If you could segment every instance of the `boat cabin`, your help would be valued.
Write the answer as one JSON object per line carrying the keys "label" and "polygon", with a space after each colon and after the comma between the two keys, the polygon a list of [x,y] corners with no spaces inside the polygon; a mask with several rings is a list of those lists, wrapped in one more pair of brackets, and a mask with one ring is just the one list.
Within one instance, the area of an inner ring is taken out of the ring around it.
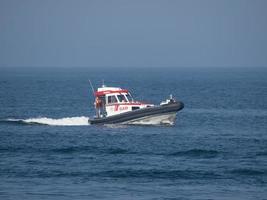
{"label": "boat cabin", "polygon": [[152,104],[142,103],[138,101],[134,101],[134,100],[128,90],[119,88],[120,87],[110,87],[102,86],[100,89],[99,87],[95,93],[96,100],[95,98],[95,104],[97,116],[95,116],[99,118],[102,117],[107,117],[131,111],[148,107],[155,106]]}

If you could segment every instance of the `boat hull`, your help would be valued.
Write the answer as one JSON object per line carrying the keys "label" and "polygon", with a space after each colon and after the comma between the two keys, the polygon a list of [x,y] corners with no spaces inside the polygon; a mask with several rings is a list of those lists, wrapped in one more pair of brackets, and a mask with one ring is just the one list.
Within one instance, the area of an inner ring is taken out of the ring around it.
{"label": "boat hull", "polygon": [[137,110],[131,111],[116,115],[113,116],[100,118],[90,119],[87,121],[91,124],[118,124],[116,123],[124,124],[155,125],[165,124],[169,125],[173,125],[175,121],[177,112],[184,108],[184,104],[181,102],[172,102],[170,103],[165,105],[149,107]]}
{"label": "boat hull", "polygon": [[123,124],[140,125],[174,125],[176,118],[176,112],[172,113],[160,114],[156,115],[148,116],[132,120],[121,123]]}

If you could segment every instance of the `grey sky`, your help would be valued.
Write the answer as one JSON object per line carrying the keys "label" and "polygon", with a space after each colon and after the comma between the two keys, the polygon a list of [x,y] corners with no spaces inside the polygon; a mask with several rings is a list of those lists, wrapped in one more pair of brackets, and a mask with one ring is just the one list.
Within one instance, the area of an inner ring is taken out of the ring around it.
{"label": "grey sky", "polygon": [[149,1],[145,0],[108,0],[104,1],[98,0],[93,1],[87,0],[0,0],[0,66],[126,66],[150,66],[235,66],[267,66],[267,0],[153,0]]}

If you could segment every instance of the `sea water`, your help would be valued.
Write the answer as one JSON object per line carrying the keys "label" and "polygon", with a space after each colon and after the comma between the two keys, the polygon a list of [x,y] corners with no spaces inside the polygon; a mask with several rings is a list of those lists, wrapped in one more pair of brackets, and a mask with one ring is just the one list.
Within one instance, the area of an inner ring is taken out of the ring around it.
{"label": "sea water", "polygon": [[[42,68],[26,67],[24,68],[0,68],[0,199],[241,199],[267,199],[267,68],[215,68],[121,68]],[[140,126],[108,125],[100,126],[88,125],[88,118],[94,116],[93,96],[88,80],[92,81],[95,88],[102,85],[102,79],[107,86],[118,86],[130,90],[135,99],[158,104],[172,94],[175,98],[184,102],[185,108],[178,113],[175,126]]]}

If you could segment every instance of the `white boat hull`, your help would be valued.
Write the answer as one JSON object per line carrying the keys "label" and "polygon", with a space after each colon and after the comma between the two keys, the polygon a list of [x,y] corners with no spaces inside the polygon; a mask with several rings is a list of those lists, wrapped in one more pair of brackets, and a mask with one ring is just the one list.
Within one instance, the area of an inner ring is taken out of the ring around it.
{"label": "white boat hull", "polygon": [[174,113],[160,114],[149,116],[144,117],[128,121],[121,123],[123,124],[140,125],[174,125],[176,118],[176,112],[172,112]]}

